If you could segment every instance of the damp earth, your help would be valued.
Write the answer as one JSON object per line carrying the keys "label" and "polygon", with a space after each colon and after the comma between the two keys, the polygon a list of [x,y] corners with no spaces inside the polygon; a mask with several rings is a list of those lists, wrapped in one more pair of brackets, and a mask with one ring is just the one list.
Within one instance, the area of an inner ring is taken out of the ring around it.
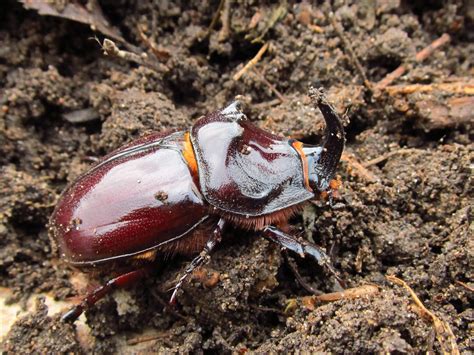
{"label": "damp earth", "polygon": [[[38,2],[5,0],[1,5],[0,30],[0,348],[7,353],[50,352],[98,353],[123,352],[233,353],[314,351],[340,353],[413,353],[473,350],[473,286],[472,191],[474,99],[474,7],[471,1],[336,1],[332,2],[202,1],[60,1]],[[108,279],[106,275],[84,275],[63,263],[51,246],[46,223],[62,190],[103,155],[145,133],[188,128],[199,116],[224,106],[238,96],[248,117],[263,129],[317,144],[325,124],[319,112],[311,107],[307,93],[309,85],[322,86],[344,121],[348,142],[337,172],[342,183],[331,205],[324,200],[310,202],[289,224],[288,230],[325,248],[349,289],[359,290],[358,297],[338,294],[332,276],[312,261],[288,254],[253,232],[231,229],[209,263],[186,282],[174,308],[168,307],[169,291],[190,260],[185,258],[160,258],[155,273],[140,284],[106,297],[73,325],[60,322],[61,312],[80,300],[81,295]],[[312,299],[303,284],[319,291]],[[405,281],[405,287],[387,275]],[[404,71],[391,77],[401,65]]]}

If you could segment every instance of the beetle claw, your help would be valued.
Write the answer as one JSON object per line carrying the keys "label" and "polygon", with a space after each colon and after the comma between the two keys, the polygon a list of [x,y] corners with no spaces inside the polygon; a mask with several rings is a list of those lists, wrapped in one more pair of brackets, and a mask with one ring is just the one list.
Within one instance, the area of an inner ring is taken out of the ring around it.
{"label": "beetle claw", "polygon": [[300,241],[293,237],[272,226],[268,226],[263,229],[263,236],[285,248],[286,248],[296,253],[302,257],[308,255],[314,258],[318,263],[320,265],[325,268],[335,277],[336,281],[341,288],[344,284],[344,282],[332,265],[329,256],[319,247],[305,240]]}

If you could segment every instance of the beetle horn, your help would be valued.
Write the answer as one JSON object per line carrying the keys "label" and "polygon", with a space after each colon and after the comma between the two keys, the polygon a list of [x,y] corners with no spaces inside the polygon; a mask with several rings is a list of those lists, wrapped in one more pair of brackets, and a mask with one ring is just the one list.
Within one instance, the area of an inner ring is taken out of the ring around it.
{"label": "beetle horn", "polygon": [[322,113],[326,124],[325,137],[321,147],[314,147],[306,146],[303,149],[308,159],[309,180],[312,188],[321,191],[327,190],[330,182],[334,175],[344,147],[345,137],[344,129],[340,118],[333,107],[328,101],[322,89],[316,89],[311,87],[309,91],[309,95],[313,103]]}

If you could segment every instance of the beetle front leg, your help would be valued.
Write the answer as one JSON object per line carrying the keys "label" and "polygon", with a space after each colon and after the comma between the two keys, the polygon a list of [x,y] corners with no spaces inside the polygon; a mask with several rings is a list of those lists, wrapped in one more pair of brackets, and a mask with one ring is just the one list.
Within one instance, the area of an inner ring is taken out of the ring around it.
{"label": "beetle front leg", "polygon": [[210,237],[206,243],[201,253],[191,261],[191,262],[187,267],[183,275],[182,275],[173,289],[173,293],[170,299],[169,303],[174,305],[176,298],[177,292],[181,287],[186,278],[197,268],[208,262],[210,258],[210,254],[216,246],[221,240],[222,233],[225,223],[224,219],[220,219],[218,222],[216,227],[212,233]]}
{"label": "beetle front leg", "polygon": [[299,240],[295,237],[285,233],[277,228],[272,226],[268,226],[263,229],[263,236],[273,242],[277,243],[282,247],[292,251],[298,254],[302,257],[309,255],[315,259],[318,263],[320,265],[332,273],[340,284],[344,285],[343,281],[332,265],[329,256],[319,247],[305,240]]}
{"label": "beetle front leg", "polygon": [[146,267],[126,273],[110,280],[104,285],[97,288],[86,296],[81,303],[75,306],[63,315],[61,319],[67,322],[73,322],[87,309],[93,306],[98,301],[117,288],[125,288],[135,283],[144,277],[149,272],[149,268]]}

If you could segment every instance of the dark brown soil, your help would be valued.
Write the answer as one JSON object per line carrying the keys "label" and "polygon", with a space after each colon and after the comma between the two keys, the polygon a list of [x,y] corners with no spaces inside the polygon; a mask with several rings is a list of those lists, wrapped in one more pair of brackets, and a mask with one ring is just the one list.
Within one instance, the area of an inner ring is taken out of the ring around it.
{"label": "dark brown soil", "polygon": [[[42,302],[17,321],[3,340],[2,350],[10,353],[111,352],[246,352],[321,351],[339,353],[396,352],[421,353],[441,350],[432,321],[423,317],[405,289],[386,280],[385,275],[395,275],[409,284],[428,309],[450,325],[461,353],[473,351],[473,300],[472,177],[473,157],[472,128],[474,105],[472,98],[474,6],[471,1],[337,1],[331,6],[370,82],[376,83],[403,62],[409,70],[392,84],[427,84],[471,81],[471,92],[439,90],[397,95],[384,92],[374,96],[366,89],[350,55],[325,14],[332,9],[324,2],[274,5],[269,2],[235,1],[231,3],[229,35],[223,40],[220,20],[206,38],[206,34],[220,1],[99,1],[106,18],[121,31],[128,42],[142,48],[162,70],[155,71],[121,59],[104,56],[88,26],[62,18],[43,16],[11,0],[0,6],[0,284],[13,292],[8,302],[26,304],[26,300],[40,293],[75,302],[71,297],[86,292],[73,287],[80,275],[61,262],[51,251],[46,225],[60,191],[99,157],[146,132],[188,127],[198,116],[221,107],[240,94],[248,117],[267,129],[316,144],[323,126],[320,114],[309,106],[308,85],[324,86],[339,112],[345,115],[347,138],[346,155],[338,170],[344,182],[333,208],[322,202],[308,205],[302,215],[291,221],[295,233],[307,236],[331,252],[335,268],[340,271],[349,288],[375,283],[380,291],[374,295],[311,306],[298,302],[288,310],[291,300],[308,294],[296,280],[280,250],[253,232],[231,231],[205,269],[220,276],[217,284],[196,279],[186,284],[174,310],[164,309],[173,282],[182,272],[188,260],[181,258],[166,261],[156,274],[138,286],[109,296],[86,314],[91,333],[88,337],[48,313]],[[331,277],[310,260],[295,259],[305,282],[325,293],[335,291]],[[258,52],[264,42],[252,43],[247,34],[271,44],[256,68],[286,98],[284,102],[252,71],[236,81],[231,77]],[[414,61],[414,55],[444,33],[449,33],[452,40],[421,63]],[[140,38],[138,26],[161,47],[160,64]],[[86,122],[72,123],[63,115],[86,108],[91,116]],[[405,147],[364,169],[357,165]],[[272,16],[283,9],[284,16],[266,30]],[[254,29],[248,27],[256,13],[262,14]]]}

